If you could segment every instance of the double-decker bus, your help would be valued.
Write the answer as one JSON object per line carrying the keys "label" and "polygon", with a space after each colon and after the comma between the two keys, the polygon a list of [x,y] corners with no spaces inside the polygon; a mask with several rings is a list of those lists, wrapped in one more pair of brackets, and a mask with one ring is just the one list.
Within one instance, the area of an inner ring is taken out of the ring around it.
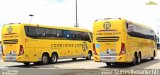
{"label": "double-decker bus", "polygon": [[153,29],[150,28],[146,26],[136,23],[130,21],[125,19],[117,18],[118,19],[111,18],[108,18],[104,19],[97,20],[94,22],[93,33],[93,46],[94,60],[97,62],[103,62],[110,66],[113,64],[118,63],[132,63],[132,65],[135,65],[141,63],[141,60],[144,59],[149,58],[153,60],[156,55],[157,51],[156,43],[157,45],[156,35]]}
{"label": "double-decker bus", "polygon": [[25,64],[26,65],[28,65],[33,62],[34,63],[41,62],[42,64],[55,63],[56,63],[58,59],[73,58],[71,59],[75,60],[82,57],[82,58],[91,59],[92,53],[92,47],[93,49],[92,40],[92,32],[91,32],[88,30],[76,28],[62,27],[54,26],[50,26],[31,24],[23,24],[19,23],[17,24],[7,24],[2,27],[2,57],[4,62],[21,62]]}

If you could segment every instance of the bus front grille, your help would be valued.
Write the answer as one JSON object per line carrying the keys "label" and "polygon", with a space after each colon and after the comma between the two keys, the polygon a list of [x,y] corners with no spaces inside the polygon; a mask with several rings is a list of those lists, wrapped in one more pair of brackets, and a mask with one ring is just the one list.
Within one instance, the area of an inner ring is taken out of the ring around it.
{"label": "bus front grille", "polygon": [[115,42],[119,40],[119,37],[117,36],[114,36],[110,37],[98,37],[96,38],[97,42]]}
{"label": "bus front grille", "polygon": [[18,43],[18,39],[12,39],[10,40],[4,40],[3,43],[6,44],[17,44]]}

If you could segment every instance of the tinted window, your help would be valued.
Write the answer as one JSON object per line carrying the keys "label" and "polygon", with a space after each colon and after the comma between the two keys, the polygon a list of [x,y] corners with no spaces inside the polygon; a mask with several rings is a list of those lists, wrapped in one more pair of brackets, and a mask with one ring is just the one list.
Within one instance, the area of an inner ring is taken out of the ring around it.
{"label": "tinted window", "polygon": [[90,38],[87,32],[84,32],[83,35],[83,40],[86,41],[91,42]]}
{"label": "tinted window", "polygon": [[74,31],[73,36],[74,40],[82,40],[82,32],[76,31]]}
{"label": "tinted window", "polygon": [[63,30],[63,38],[68,39],[72,39],[73,33],[72,35],[72,31],[68,30]]}
{"label": "tinted window", "polygon": [[45,37],[46,33],[45,29],[46,30],[45,28],[37,28],[37,36],[40,37]]}
{"label": "tinted window", "polygon": [[[33,38],[34,37],[43,39],[41,38],[42,36],[44,40],[45,38],[48,39],[55,39],[55,38],[59,39],[63,39],[76,40],[87,41],[91,42],[88,32],[75,31],[71,30],[63,30],[57,29],[47,28],[37,27],[29,26],[25,26],[25,31],[27,36]],[[92,36],[92,35],[90,32],[91,36]]]}
{"label": "tinted window", "polygon": [[56,37],[59,37],[57,38],[62,37],[63,33],[62,35],[62,30],[57,29],[56,32]]}
{"label": "tinted window", "polygon": [[148,39],[154,40],[155,39],[154,35],[155,35],[154,31],[144,27],[136,25],[132,23],[127,23],[126,26],[127,24],[126,28],[127,26],[127,31],[128,35],[133,36],[131,37],[136,37]]}
{"label": "tinted window", "polygon": [[53,29],[49,28],[47,29],[46,30],[46,37],[57,37],[57,34],[56,29]]}
{"label": "tinted window", "polygon": [[83,33],[78,31],[66,30],[64,30],[63,33],[63,38],[73,40],[82,40]]}
{"label": "tinted window", "polygon": [[36,30],[37,32],[36,27],[26,26],[25,27],[26,36],[31,37],[36,37],[37,35]]}

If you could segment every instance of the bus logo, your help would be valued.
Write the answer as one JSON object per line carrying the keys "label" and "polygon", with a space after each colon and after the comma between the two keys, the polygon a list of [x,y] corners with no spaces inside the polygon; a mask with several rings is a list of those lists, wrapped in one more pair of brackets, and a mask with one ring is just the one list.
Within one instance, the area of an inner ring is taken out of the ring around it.
{"label": "bus logo", "polygon": [[11,33],[13,29],[12,26],[9,26],[7,30],[8,30],[8,33]]}
{"label": "bus logo", "polygon": [[104,29],[110,29],[111,27],[111,23],[109,22],[105,22],[103,25]]}
{"label": "bus logo", "polygon": [[87,44],[88,43],[84,42],[83,41],[82,46],[83,51],[86,51],[88,48]]}

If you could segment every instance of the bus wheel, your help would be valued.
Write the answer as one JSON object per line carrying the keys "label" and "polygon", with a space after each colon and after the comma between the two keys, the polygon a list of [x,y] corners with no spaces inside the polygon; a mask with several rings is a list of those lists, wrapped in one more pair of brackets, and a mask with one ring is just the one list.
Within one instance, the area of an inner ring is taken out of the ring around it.
{"label": "bus wheel", "polygon": [[49,58],[48,54],[44,54],[43,53],[41,62],[43,65],[48,64],[49,60]]}
{"label": "bus wheel", "polygon": [[88,52],[88,54],[86,58],[86,60],[90,60],[92,56],[92,52]]}
{"label": "bus wheel", "polygon": [[76,61],[78,59],[76,58],[72,58],[73,61]]}
{"label": "bus wheel", "polygon": [[25,66],[29,66],[30,64],[30,62],[25,62],[23,63]]}
{"label": "bus wheel", "polygon": [[141,62],[141,56],[140,52],[137,56],[137,64],[140,64]]}
{"label": "bus wheel", "polygon": [[153,57],[151,57],[151,60],[154,60],[155,55],[155,51],[154,50]]}
{"label": "bus wheel", "polygon": [[54,53],[53,55],[52,53],[51,60],[52,65],[53,64],[57,63],[58,57],[58,55]]}
{"label": "bus wheel", "polygon": [[42,63],[38,62],[34,62],[34,65],[40,65]]}
{"label": "bus wheel", "polygon": [[136,64],[136,55],[131,63],[132,66],[135,66]]}
{"label": "bus wheel", "polygon": [[111,63],[106,63],[107,66],[111,66]]}

